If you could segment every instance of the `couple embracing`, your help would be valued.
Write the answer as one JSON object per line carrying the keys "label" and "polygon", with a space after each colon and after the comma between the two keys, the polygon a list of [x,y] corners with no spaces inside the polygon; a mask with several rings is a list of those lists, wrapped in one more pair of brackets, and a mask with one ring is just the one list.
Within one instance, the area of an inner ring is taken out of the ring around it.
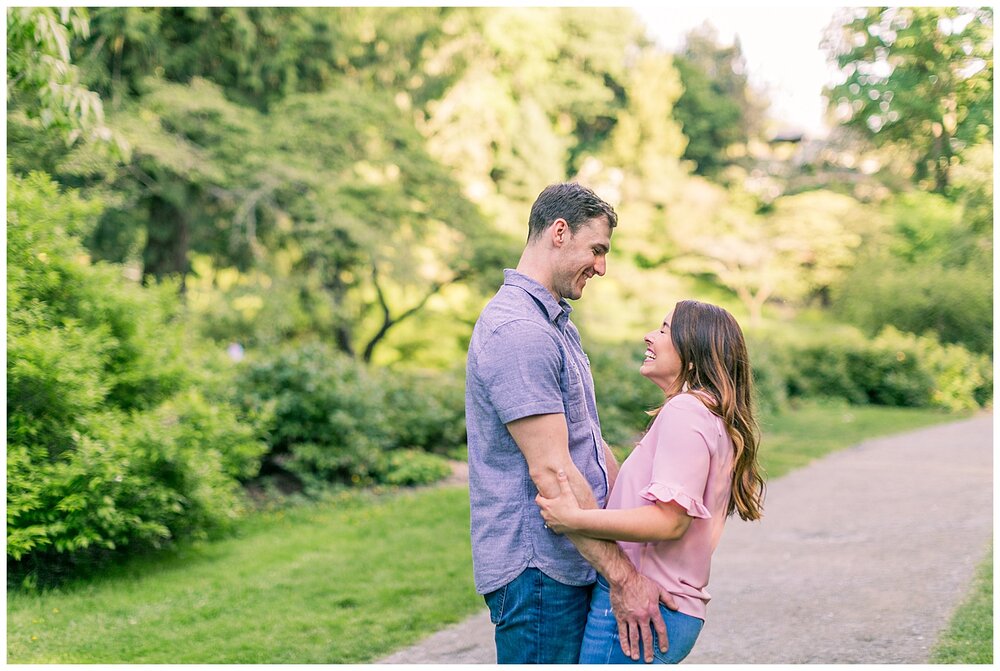
{"label": "couple embracing", "polygon": [[548,186],[537,198],[530,212],[528,240],[516,270],[505,269],[504,283],[477,320],[468,350],[466,407],[469,453],[472,549],[476,590],[483,594],[494,624],[498,663],[678,663],[690,652],[704,624],[710,563],[727,518],[735,513],[747,521],[760,518],[764,487],[756,459],[759,435],[753,414],[751,372],[742,332],[732,316],[722,308],[695,301],[679,301],[661,323],[645,335],[645,358],[638,373],[662,389],[665,399],[640,442],[620,467],[602,436],[589,363],[566,301],[580,299],[588,279],[604,273],[617,216],[612,207],[587,188],[571,183]]}

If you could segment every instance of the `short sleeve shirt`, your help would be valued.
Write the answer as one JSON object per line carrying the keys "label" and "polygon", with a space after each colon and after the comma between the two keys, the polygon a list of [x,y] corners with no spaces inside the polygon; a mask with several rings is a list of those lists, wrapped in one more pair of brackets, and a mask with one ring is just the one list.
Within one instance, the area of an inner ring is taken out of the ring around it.
{"label": "short sleeve shirt", "polygon": [[726,519],[730,495],[734,453],[733,444],[721,418],[715,415],[691,392],[672,397],[663,407],[638,445],[622,465],[607,505],[607,509],[627,509],[673,501],[681,505],[693,519],[684,535],[676,540],[644,543],[618,542],[640,573],[657,582],[674,596],[680,612],[703,619],[711,596],[707,590],[712,555],[721,537]]}
{"label": "short sleeve shirt", "polygon": [[538,282],[510,268],[504,271],[504,284],[483,310],[473,330],[467,360],[466,397],[473,565],[476,590],[483,595],[504,586],[529,567],[537,568],[550,577],[567,585],[585,585],[596,581],[596,573],[569,540],[546,529],[534,500],[538,490],[529,476],[527,462],[505,424],[532,415],[563,413],[567,422],[570,457],[590,485],[599,506],[603,506],[609,490],[590,365],[581,345],[579,333],[570,320],[571,308],[565,300],[558,300]]}

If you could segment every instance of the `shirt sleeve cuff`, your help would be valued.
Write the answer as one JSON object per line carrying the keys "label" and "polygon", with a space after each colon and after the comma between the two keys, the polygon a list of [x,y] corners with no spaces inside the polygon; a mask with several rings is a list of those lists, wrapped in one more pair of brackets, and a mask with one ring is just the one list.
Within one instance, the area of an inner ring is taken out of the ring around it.
{"label": "shirt sleeve cuff", "polygon": [[657,501],[666,502],[674,501],[686,510],[689,516],[695,518],[708,519],[712,517],[710,511],[698,500],[673,487],[659,483],[653,482],[639,493],[643,499],[653,502]]}
{"label": "shirt sleeve cuff", "polygon": [[503,408],[498,410],[498,414],[502,423],[506,424],[516,420],[535,415],[552,414],[564,413],[565,409],[561,400],[544,402],[538,401],[520,405],[512,408]]}

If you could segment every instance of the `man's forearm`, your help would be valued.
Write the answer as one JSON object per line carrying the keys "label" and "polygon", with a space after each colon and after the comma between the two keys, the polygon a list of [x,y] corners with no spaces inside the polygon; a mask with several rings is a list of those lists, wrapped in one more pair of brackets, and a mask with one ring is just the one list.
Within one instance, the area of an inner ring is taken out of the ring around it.
{"label": "man's forearm", "polygon": [[[636,572],[635,568],[616,542],[597,539],[576,534],[565,534],[585,559],[612,584],[619,584]],[[594,509],[599,508],[589,485],[577,469],[573,468],[567,475],[573,492],[582,508]]]}

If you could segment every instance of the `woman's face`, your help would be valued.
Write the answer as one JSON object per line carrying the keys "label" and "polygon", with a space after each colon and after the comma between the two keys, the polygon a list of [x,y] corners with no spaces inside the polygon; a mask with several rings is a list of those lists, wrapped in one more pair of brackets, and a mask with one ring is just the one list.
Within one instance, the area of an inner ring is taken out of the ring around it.
{"label": "woman's face", "polygon": [[665,391],[671,388],[680,373],[681,367],[680,358],[674,347],[671,336],[671,324],[673,317],[673,310],[665,318],[662,325],[647,334],[644,339],[647,348],[645,357],[639,372],[656,384]]}

